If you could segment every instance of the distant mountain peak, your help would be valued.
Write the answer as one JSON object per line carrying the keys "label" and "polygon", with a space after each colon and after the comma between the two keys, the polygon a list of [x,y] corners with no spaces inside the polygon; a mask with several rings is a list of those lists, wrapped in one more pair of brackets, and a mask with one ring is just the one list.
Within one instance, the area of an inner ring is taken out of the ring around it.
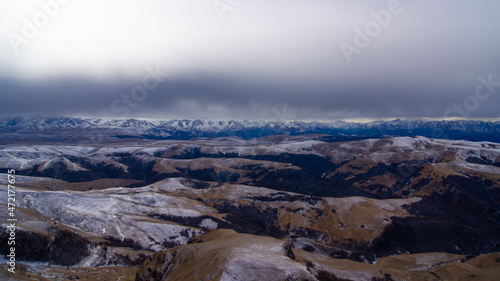
{"label": "distant mountain peak", "polygon": [[45,117],[34,115],[35,116],[7,118],[0,120],[0,132],[13,133],[19,134],[28,132],[49,133],[64,131],[72,131],[76,134],[81,130],[92,131],[93,129],[98,130],[102,133],[117,136],[124,136],[133,135],[138,137],[155,138],[188,139],[194,137],[224,137],[233,136],[245,138],[256,138],[268,135],[296,135],[313,134],[328,135],[332,137],[342,137],[363,138],[393,136],[412,136],[419,135],[434,138],[442,138],[500,142],[500,122],[472,120],[450,120],[432,121],[420,119],[410,120],[397,118],[389,121],[374,121],[366,123],[348,122],[340,120],[324,122],[309,122],[296,120],[283,122],[279,121],[241,121],[233,120],[209,121],[197,119],[193,120],[179,119],[159,121],[150,121],[132,118],[119,119],[82,118],[59,116]]}

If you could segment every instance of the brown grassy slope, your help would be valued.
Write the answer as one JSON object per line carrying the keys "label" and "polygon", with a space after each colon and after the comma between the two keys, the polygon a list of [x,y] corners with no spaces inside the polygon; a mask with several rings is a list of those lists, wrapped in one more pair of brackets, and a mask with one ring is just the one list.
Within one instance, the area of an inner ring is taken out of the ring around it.
{"label": "brown grassy slope", "polygon": [[230,276],[235,280],[284,280],[292,277],[296,280],[314,280],[303,265],[294,261],[290,247],[286,242],[272,238],[237,233],[231,230],[217,230],[192,240],[190,244],[176,247],[159,253],[144,263],[138,271],[136,280],[170,280],[195,281],[226,280]]}
{"label": "brown grassy slope", "polygon": [[355,281],[394,280],[497,280],[500,267],[500,252],[476,257],[469,260],[464,256],[442,253],[431,253],[408,255],[399,255],[382,258],[375,264],[365,263],[342,259],[336,259],[295,249],[291,250],[287,242],[267,237],[244,234],[239,234],[230,230],[217,230],[192,239],[188,245],[179,246],[159,253],[145,262],[137,272],[137,281],[170,280],[196,281],[201,280],[271,280],[351,280]]}

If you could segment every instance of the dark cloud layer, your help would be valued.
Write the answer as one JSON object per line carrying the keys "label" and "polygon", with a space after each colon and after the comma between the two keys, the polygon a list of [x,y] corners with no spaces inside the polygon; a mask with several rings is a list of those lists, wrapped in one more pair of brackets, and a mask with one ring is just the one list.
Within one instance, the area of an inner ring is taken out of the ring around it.
{"label": "dark cloud layer", "polygon": [[[229,77],[200,76],[187,79],[173,79],[166,80],[139,100],[135,100],[131,93],[135,86],[140,85],[141,81],[117,81],[113,83],[96,82],[89,80],[71,80],[37,83],[23,83],[3,80],[0,87],[1,111],[3,116],[38,114],[47,115],[58,114],[84,116],[123,117],[179,118],[238,119],[271,119],[279,117],[276,111],[287,115],[287,119],[332,119],[355,118],[426,117],[442,117],[446,110],[457,104],[463,104],[466,98],[474,95],[475,88],[479,82],[472,79],[463,83],[454,84],[451,90],[444,85],[430,82],[424,83],[414,80],[389,79],[385,81],[376,78],[346,83],[311,83],[291,80],[285,83],[240,80]],[[461,117],[484,118],[498,118],[500,99],[500,88],[485,101],[481,101],[475,111],[467,111],[470,115]],[[124,95],[129,97],[128,102],[121,97]],[[446,117],[460,116],[453,114]]]}
{"label": "dark cloud layer", "polygon": [[[31,15],[36,8],[0,15],[5,19],[0,28],[5,34],[0,41],[0,115],[6,116],[35,114],[50,115],[59,114],[85,116],[175,118],[243,119],[274,119],[280,116],[293,119],[385,118],[398,117],[449,117],[498,118],[500,105],[500,67],[499,3],[491,1],[417,1],[401,0],[351,1],[244,1],[220,20],[210,1],[201,5],[199,1],[166,1],[146,0],[140,3],[131,0],[98,2],[89,0],[62,6],[59,14],[14,56],[7,35],[22,29],[20,18]],[[344,42],[356,47],[356,27],[363,29],[374,20],[373,12],[379,13],[396,1],[401,8],[370,42],[347,60],[340,46]],[[160,69],[171,74],[157,83],[147,77],[147,67]],[[495,81],[494,86],[480,86],[479,76]],[[140,87],[145,79],[149,79],[149,88],[145,94]],[[479,97],[475,92],[481,87]]]}

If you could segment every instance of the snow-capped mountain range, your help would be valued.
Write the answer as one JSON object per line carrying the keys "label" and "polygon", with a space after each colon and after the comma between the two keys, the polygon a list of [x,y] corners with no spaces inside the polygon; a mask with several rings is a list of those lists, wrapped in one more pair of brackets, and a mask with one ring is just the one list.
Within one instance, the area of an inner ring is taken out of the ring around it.
{"label": "snow-capped mountain range", "polygon": [[289,121],[284,122],[276,121],[237,121],[233,120],[225,121],[186,120],[150,121],[138,119],[109,119],[62,117],[47,117],[34,116],[28,117],[3,118],[0,122],[0,133],[24,133],[28,132],[47,133],[66,131],[77,133],[87,133],[92,134],[98,131],[102,134],[110,136],[154,138],[152,139],[187,139],[195,137],[220,137],[235,136],[249,139],[270,135],[289,135],[320,134],[331,135],[339,140],[360,137],[409,136],[419,135],[434,138],[462,139],[476,141],[489,141],[500,142],[500,121],[457,120],[449,121],[407,120],[396,119],[389,121],[378,121],[363,123],[341,121],[321,122]]}

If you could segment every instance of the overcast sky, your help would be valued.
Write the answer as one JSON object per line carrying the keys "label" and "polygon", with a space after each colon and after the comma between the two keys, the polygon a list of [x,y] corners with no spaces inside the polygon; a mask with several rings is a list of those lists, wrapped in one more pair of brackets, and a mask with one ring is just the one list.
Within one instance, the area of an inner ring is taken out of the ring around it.
{"label": "overcast sky", "polygon": [[[500,2],[488,0],[468,1],[463,0],[419,1],[373,0],[368,1],[346,0],[202,0],[60,0],[0,0],[0,116],[12,116],[32,114],[113,117],[232,119],[328,119],[414,117],[443,117],[500,118]],[[478,76],[498,82],[496,86],[481,86]],[[367,30],[371,35],[359,35],[359,30]],[[368,36],[369,42],[360,37]],[[378,16],[380,23],[373,22]]]}

